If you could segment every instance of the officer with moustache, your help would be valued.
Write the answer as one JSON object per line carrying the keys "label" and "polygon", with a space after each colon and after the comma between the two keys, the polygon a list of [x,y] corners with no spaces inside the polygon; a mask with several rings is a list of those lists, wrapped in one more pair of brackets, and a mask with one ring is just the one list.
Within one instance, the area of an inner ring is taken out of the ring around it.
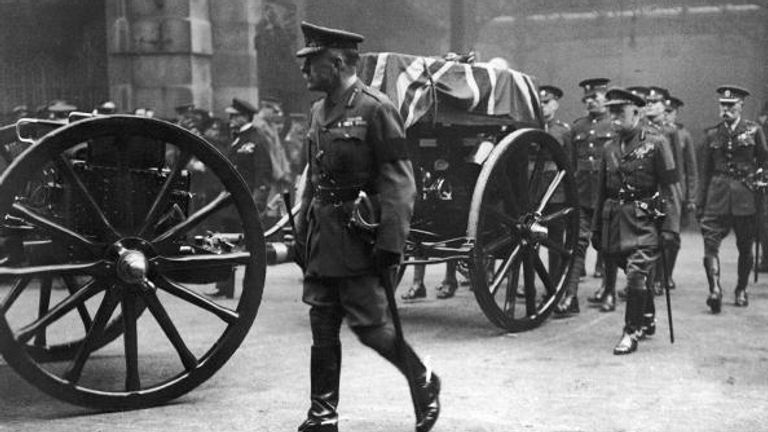
{"label": "officer with moustache", "polygon": [[[567,157],[571,157],[571,151],[570,137],[571,129],[569,124],[556,118],[556,113],[559,108],[559,101],[563,96],[563,91],[558,87],[550,85],[539,86],[539,92],[542,111],[545,122],[545,130],[556,139],[563,148]],[[561,221],[550,224],[548,236],[557,242],[562,243],[564,239],[565,224]],[[559,187],[552,196],[549,203],[551,211],[557,211],[565,206],[565,194],[563,188]],[[550,249],[548,258],[550,274],[555,275],[560,275],[561,254]],[[548,162],[544,168],[544,184],[550,184],[558,171],[552,162]]]}
{"label": "officer with moustache", "polygon": [[[557,317],[567,317],[580,312],[577,295],[580,275],[584,272],[586,251],[589,245],[591,221],[593,216],[598,182],[598,172],[601,161],[603,146],[616,137],[605,107],[605,93],[610,80],[606,78],[591,78],[578,83],[585,91],[582,101],[586,104],[588,115],[575,120],[570,135],[571,149],[571,159],[575,174],[578,202],[580,209],[580,224],[578,244],[573,256],[574,270],[566,282],[566,292],[554,311]],[[602,298],[602,294],[596,292],[596,296]]]}
{"label": "officer with moustache", "polygon": [[[679,226],[674,218],[658,219],[667,207],[675,205],[676,196],[672,188],[677,183],[677,175],[671,150],[667,141],[656,129],[642,124],[640,108],[646,103],[642,98],[624,89],[614,88],[607,92],[607,105],[618,134],[617,139],[604,147],[604,153],[600,167],[598,192],[593,221],[593,246],[604,253],[607,266],[617,266],[625,270],[627,278],[627,300],[622,338],[612,351],[617,355],[628,354],[636,350],[640,339],[655,333],[655,309],[652,293],[648,291],[647,281],[659,256],[660,237],[659,228],[662,232],[679,232]],[[606,290],[612,291],[616,286],[606,285]]]}
{"label": "officer with moustache", "polygon": [[697,215],[704,242],[704,265],[710,293],[706,301],[713,313],[720,313],[722,303],[722,290],[720,284],[719,246],[732,228],[735,233],[738,252],[737,283],[735,290],[735,305],[741,307],[748,306],[747,284],[753,263],[752,247],[757,231],[757,201],[753,187],[754,175],[759,168],[765,168],[768,155],[765,138],[760,126],[753,122],[742,118],[744,99],[750,94],[748,90],[734,85],[726,85],[718,88],[721,123],[707,130],[704,144],[701,149],[702,153],[701,187],[697,202]]}
{"label": "officer with moustache", "polygon": [[[385,95],[363,84],[355,75],[359,57],[357,45],[364,40],[361,35],[302,22],[301,27],[307,44],[296,55],[303,60],[302,70],[308,89],[325,93],[325,97],[313,104],[310,113],[308,140],[309,175],[305,179],[300,209],[296,222],[299,260],[304,272],[303,301],[308,304],[313,343],[311,351],[311,405],[306,419],[298,428],[299,432],[338,431],[339,378],[341,363],[340,326],[344,318],[362,343],[372,348],[401,371],[411,382],[415,406],[417,432],[428,432],[437,420],[440,408],[439,402],[440,380],[428,370],[410,346],[397,336],[389,310],[384,276],[399,263],[409,228],[416,190],[412,166],[407,154],[403,123],[396,108]],[[371,197],[377,210],[379,226],[375,233],[362,232],[349,224],[354,202],[362,191]]]}

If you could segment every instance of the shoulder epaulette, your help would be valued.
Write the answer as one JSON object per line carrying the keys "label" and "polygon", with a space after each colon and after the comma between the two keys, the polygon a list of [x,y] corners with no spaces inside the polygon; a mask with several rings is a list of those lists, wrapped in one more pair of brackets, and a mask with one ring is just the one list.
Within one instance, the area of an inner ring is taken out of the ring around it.
{"label": "shoulder epaulette", "polygon": [[375,99],[376,101],[381,102],[384,100],[388,100],[387,96],[382,92],[366,85],[362,86],[362,92],[371,97]]}

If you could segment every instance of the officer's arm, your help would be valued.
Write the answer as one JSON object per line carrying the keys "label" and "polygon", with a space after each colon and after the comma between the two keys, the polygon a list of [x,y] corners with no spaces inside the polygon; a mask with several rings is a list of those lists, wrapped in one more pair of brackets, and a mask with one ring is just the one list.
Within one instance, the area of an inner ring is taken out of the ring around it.
{"label": "officer's arm", "polygon": [[680,141],[682,146],[683,158],[686,186],[686,192],[685,196],[686,204],[695,204],[696,197],[696,193],[698,189],[698,171],[696,153],[690,133],[680,130]]}
{"label": "officer's arm", "polygon": [[680,229],[680,220],[677,214],[669,214],[675,212],[680,208],[679,180],[678,172],[676,168],[670,144],[666,139],[660,137],[657,150],[655,154],[655,165],[658,182],[659,192],[667,204],[665,210],[668,215],[664,220],[661,231],[679,233]]}
{"label": "officer's arm", "polygon": [[604,222],[602,218],[604,204],[606,197],[606,184],[607,168],[608,148],[609,144],[603,148],[603,156],[599,166],[598,177],[598,184],[597,193],[591,227],[591,232],[602,232],[602,226]]}
{"label": "officer's arm", "polygon": [[701,159],[702,163],[701,170],[701,179],[697,193],[697,199],[696,204],[699,212],[702,212],[705,207],[706,203],[708,189],[712,174],[713,166],[712,153],[712,149],[710,146],[710,137],[708,132],[704,143],[701,147]]}
{"label": "officer's arm", "polygon": [[408,158],[403,124],[399,114],[392,103],[383,103],[376,108],[369,132],[374,150],[375,160],[378,170],[374,183],[379,196],[380,210],[379,226],[375,245],[377,249],[395,253],[402,253],[410,226],[410,220],[412,215],[416,192],[415,182],[412,165]]}
{"label": "officer's arm", "polygon": [[757,127],[755,135],[756,151],[756,161],[758,166],[768,170],[768,149],[765,136],[761,127]]}

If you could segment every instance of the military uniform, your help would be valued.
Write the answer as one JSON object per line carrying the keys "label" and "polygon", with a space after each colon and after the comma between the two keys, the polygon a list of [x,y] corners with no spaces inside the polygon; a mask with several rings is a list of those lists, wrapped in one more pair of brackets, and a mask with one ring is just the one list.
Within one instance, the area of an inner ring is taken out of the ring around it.
{"label": "military uniform", "polygon": [[[388,296],[380,277],[400,258],[409,229],[416,191],[413,169],[408,158],[403,123],[396,108],[384,94],[367,86],[354,76],[354,82],[336,99],[332,99],[330,90],[324,90],[329,95],[314,103],[310,112],[307,150],[309,167],[297,221],[297,239],[304,272],[303,301],[309,305],[313,340],[311,364],[311,406],[298,431],[337,431],[339,378],[341,362],[340,325],[344,318],[363,344],[372,348],[403,372],[412,371],[415,384],[417,431],[429,431],[436,420],[439,410],[438,397],[440,382],[436,375],[430,374],[409,345],[397,337],[388,307]],[[307,77],[315,60],[325,67],[330,60],[317,55],[331,48],[354,49],[363,36],[302,22],[307,45],[296,54],[304,58]],[[373,233],[358,228],[350,222],[353,206],[361,191],[373,200],[378,227]]]}
{"label": "military uniform", "polygon": [[[580,275],[584,272],[586,252],[590,242],[591,226],[598,186],[598,172],[602,161],[603,149],[605,145],[615,139],[616,135],[606,111],[602,113],[591,113],[574,121],[570,132],[571,152],[570,158],[574,172],[578,203],[580,210],[579,239],[573,258],[573,265],[575,269],[566,282],[566,294],[555,310],[556,314],[565,315],[579,310],[577,295]],[[598,91],[605,91],[609,80],[605,79],[584,80],[580,85],[585,88],[585,99],[592,96]]]}
{"label": "military uniform", "polygon": [[[676,197],[671,188],[678,181],[671,149],[667,141],[656,129],[639,125],[605,147],[600,167],[598,192],[593,223],[594,239],[604,254],[607,268],[622,267],[627,275],[627,304],[625,314],[624,337],[615,350],[614,354],[624,354],[634,351],[638,340],[644,333],[651,334],[655,331],[653,295],[648,291],[647,280],[659,256],[659,231],[679,233],[679,220],[666,217],[660,227],[655,214],[675,205]],[[608,92],[608,104],[644,104],[643,100],[622,89],[613,89]],[[611,296],[615,287],[605,286]],[[626,339],[633,344],[621,347]]]}
{"label": "military uniform", "polygon": [[[719,282],[720,270],[718,253],[721,242],[732,228],[735,232],[738,251],[738,280],[735,292],[737,306],[744,306],[748,304],[746,291],[753,258],[751,247],[755,239],[756,231],[756,196],[748,187],[750,176],[760,167],[765,167],[768,156],[765,138],[761,129],[756,123],[740,118],[732,125],[723,122],[707,130],[705,142],[702,148],[702,167],[701,188],[697,203],[705,250],[704,265],[709,285],[710,295],[706,301],[714,313],[720,312],[722,292]],[[729,98],[733,87],[724,87],[718,90],[723,95],[727,90]]]}

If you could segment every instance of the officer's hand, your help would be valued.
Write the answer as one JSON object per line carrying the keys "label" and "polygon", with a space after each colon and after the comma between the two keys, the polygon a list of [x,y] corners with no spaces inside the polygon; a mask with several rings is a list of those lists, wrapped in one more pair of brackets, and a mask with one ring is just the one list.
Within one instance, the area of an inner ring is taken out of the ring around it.
{"label": "officer's hand", "polygon": [[599,252],[601,250],[602,246],[602,235],[601,231],[594,231],[592,232],[591,241],[592,247],[597,251]]}
{"label": "officer's hand", "polygon": [[387,271],[392,267],[400,264],[401,254],[379,249],[374,249],[374,254],[373,254],[375,266],[379,272]]}

